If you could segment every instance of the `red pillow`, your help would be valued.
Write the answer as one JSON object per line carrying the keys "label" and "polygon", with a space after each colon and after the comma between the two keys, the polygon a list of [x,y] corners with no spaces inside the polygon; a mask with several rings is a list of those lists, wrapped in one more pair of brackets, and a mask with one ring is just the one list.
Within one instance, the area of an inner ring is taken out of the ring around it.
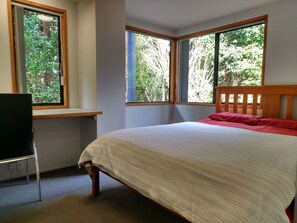
{"label": "red pillow", "polygon": [[260,118],[258,121],[257,125],[270,126],[280,128],[293,129],[297,130],[297,120],[293,120],[277,118]]}
{"label": "red pillow", "polygon": [[256,125],[259,118],[258,116],[249,115],[245,114],[241,114],[228,112],[223,112],[219,113],[213,113],[207,117],[213,120],[222,121],[233,122],[242,123],[250,125]]}

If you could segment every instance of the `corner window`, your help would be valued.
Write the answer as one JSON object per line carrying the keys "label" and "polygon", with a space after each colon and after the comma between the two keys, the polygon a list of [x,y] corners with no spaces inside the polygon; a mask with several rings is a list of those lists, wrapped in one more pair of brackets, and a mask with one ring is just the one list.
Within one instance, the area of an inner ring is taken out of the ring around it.
{"label": "corner window", "polygon": [[170,90],[170,46],[171,41],[169,40],[141,33],[137,33],[133,31],[126,31],[126,102],[138,102],[142,103],[145,102],[149,103],[154,102],[169,102],[170,98],[169,92]]}
{"label": "corner window", "polygon": [[26,3],[24,4],[15,3],[13,0],[11,3],[12,29],[12,42],[14,51],[12,52],[14,59],[13,73],[14,87],[16,92],[32,94],[32,101],[34,106],[47,106],[68,107],[67,82],[67,71],[66,50],[67,52],[65,37],[66,39],[66,31],[63,25],[66,20],[66,12],[62,10],[40,5],[35,5],[33,2],[21,1]]}
{"label": "corner window", "polygon": [[232,27],[212,33],[186,39],[180,39],[179,44],[180,59],[179,66],[179,102],[215,103],[215,86],[257,86],[262,84],[263,78],[263,63],[265,31],[265,21],[262,17],[261,21],[256,21],[236,27]]}

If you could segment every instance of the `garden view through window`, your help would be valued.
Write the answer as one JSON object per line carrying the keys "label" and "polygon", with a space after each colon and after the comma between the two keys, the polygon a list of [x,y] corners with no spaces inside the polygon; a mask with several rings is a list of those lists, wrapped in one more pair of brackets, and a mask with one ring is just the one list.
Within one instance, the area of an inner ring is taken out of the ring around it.
{"label": "garden view through window", "polygon": [[214,103],[214,86],[254,86],[261,85],[262,77],[262,70],[264,39],[264,30],[265,26],[263,22],[262,23],[216,33],[201,36],[180,41],[181,61],[180,78],[183,82],[180,85],[180,101],[210,103]]}
{"label": "garden view through window", "polygon": [[60,16],[53,14],[17,5],[12,5],[12,9],[14,24],[14,37],[16,68],[16,84],[18,92],[32,94],[32,99],[33,105],[63,105],[63,91],[62,66],[60,32]]}
{"label": "garden view through window", "polygon": [[163,39],[144,34],[137,33],[132,31],[126,31],[126,98],[126,102],[169,102],[170,56],[170,40]]}

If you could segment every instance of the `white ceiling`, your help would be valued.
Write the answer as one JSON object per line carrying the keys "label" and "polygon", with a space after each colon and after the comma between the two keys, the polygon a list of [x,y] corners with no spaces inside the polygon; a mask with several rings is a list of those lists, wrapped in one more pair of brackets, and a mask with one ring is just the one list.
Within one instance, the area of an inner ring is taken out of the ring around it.
{"label": "white ceiling", "polygon": [[251,9],[263,5],[282,0],[126,0],[126,17],[138,20],[144,22],[160,26],[164,28],[175,30],[201,23],[249,9]]}

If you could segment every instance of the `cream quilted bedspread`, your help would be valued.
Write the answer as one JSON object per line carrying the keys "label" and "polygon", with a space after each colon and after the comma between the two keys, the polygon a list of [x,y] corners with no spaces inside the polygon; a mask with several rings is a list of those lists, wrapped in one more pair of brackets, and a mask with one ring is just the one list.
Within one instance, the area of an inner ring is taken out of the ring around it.
{"label": "cream quilted bedspread", "polygon": [[136,128],[115,131],[99,137],[86,148],[80,157],[79,164],[90,161],[97,166],[102,166],[108,173],[124,182],[148,197],[156,201],[193,222],[213,223],[218,222],[243,222],[276,223],[289,222],[285,210],[295,196],[297,151],[297,137],[257,132],[241,129],[211,125],[194,122],[184,122],[175,124]]}

